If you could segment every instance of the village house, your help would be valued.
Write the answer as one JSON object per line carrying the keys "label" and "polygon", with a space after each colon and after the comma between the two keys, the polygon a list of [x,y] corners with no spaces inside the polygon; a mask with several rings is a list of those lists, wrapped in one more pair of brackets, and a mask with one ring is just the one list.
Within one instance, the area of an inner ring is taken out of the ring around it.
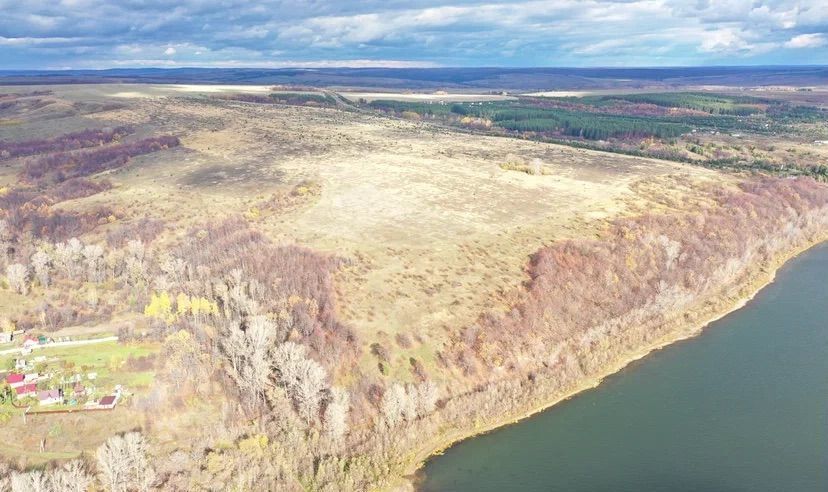
{"label": "village house", "polygon": [[30,373],[26,374],[18,373],[11,373],[5,377],[7,385],[8,383],[10,387],[15,388],[24,384],[35,383],[41,379],[39,373]]}
{"label": "village house", "polygon": [[63,395],[62,390],[58,389],[53,389],[49,390],[43,390],[38,392],[38,399],[41,406],[45,406],[63,403]]}
{"label": "village house", "polygon": [[38,346],[39,344],[37,340],[31,337],[27,337],[24,341],[22,346],[23,346],[24,351],[25,350],[31,351],[32,348]]}
{"label": "village house", "polygon": [[5,380],[8,385],[12,388],[16,388],[25,384],[25,376],[20,373],[11,373],[6,376]]}
{"label": "village house", "polygon": [[100,399],[98,403],[98,407],[101,408],[112,409],[116,406],[117,400],[116,395],[109,395]]}
{"label": "village house", "polygon": [[4,332],[0,332],[0,343],[10,343],[13,339],[13,332],[9,331],[2,331]]}
{"label": "village house", "polygon": [[18,386],[14,388],[16,394],[16,398],[19,400],[35,396],[37,393],[37,385],[34,383],[29,383]]}

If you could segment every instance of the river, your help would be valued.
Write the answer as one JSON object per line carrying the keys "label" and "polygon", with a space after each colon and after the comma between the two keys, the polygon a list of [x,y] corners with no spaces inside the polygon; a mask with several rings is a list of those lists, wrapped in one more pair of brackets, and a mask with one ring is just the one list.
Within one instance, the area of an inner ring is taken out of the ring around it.
{"label": "river", "polygon": [[428,462],[421,472],[419,487],[425,491],[484,491],[695,492],[828,491],[828,243],[824,243],[789,261],[778,273],[776,281],[761,291],[747,306],[713,323],[701,335],[653,353],[606,380],[601,385],[519,423],[461,442]]}

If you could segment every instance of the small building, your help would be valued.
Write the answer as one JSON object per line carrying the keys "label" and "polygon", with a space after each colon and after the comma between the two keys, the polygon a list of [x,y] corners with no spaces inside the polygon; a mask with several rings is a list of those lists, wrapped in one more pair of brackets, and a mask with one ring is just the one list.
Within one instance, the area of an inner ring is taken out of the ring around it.
{"label": "small building", "polygon": [[19,358],[15,360],[15,369],[18,370],[25,370],[28,366],[26,360],[22,358]]}
{"label": "small building", "polygon": [[117,402],[117,397],[114,395],[109,395],[100,399],[98,403],[98,408],[104,408],[111,409],[115,407]]}
{"label": "small building", "polygon": [[6,376],[5,380],[8,385],[12,388],[16,388],[25,384],[25,375],[20,373],[11,373]]}
{"label": "small building", "polygon": [[41,406],[45,406],[63,403],[63,395],[62,390],[58,389],[53,389],[49,390],[43,390],[38,392],[38,399]]}
{"label": "small building", "polygon": [[10,343],[13,339],[13,332],[9,331],[3,331],[1,332],[0,333],[0,343]]}
{"label": "small building", "polygon": [[20,400],[37,394],[37,385],[34,383],[28,383],[15,387],[16,399]]}
{"label": "small building", "polygon": [[22,345],[24,350],[29,350],[29,351],[34,347],[39,345],[38,341],[36,339],[29,337],[27,337],[24,341]]}

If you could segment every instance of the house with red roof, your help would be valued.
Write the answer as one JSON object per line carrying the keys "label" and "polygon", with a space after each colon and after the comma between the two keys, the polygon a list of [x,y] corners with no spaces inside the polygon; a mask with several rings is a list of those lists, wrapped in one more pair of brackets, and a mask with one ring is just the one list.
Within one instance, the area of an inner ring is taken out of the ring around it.
{"label": "house with red roof", "polygon": [[14,388],[17,400],[35,396],[37,393],[37,387],[36,383],[27,383]]}
{"label": "house with red roof", "polygon": [[114,408],[117,402],[117,397],[113,395],[109,395],[100,399],[98,403],[98,408],[105,408],[110,409]]}
{"label": "house with red roof", "polygon": [[8,385],[12,388],[16,388],[24,384],[25,380],[25,376],[20,373],[11,373],[6,376],[5,380]]}

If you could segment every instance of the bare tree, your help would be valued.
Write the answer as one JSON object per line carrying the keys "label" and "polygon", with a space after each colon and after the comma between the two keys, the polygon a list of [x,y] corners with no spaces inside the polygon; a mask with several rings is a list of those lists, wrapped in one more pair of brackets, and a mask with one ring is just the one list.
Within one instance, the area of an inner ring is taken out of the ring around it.
{"label": "bare tree", "polygon": [[4,264],[7,259],[9,250],[11,246],[12,234],[7,222],[4,219],[0,219],[0,259]]}
{"label": "bare tree", "polygon": [[89,244],[84,247],[83,252],[84,263],[85,263],[87,274],[87,279],[91,282],[101,282],[104,278],[104,252],[102,246],[95,244]]}
{"label": "bare tree", "polygon": [[50,277],[51,259],[48,253],[42,249],[40,249],[32,255],[30,263],[39,282],[42,287],[48,287],[50,283]]}
{"label": "bare tree", "polygon": [[316,361],[306,358],[306,347],[292,342],[287,342],[278,346],[272,353],[272,360],[279,380],[285,387],[288,394],[294,401],[300,414],[308,424],[315,419],[318,414],[322,398],[322,392],[326,387],[327,373]]}
{"label": "bare tree", "polygon": [[347,431],[348,427],[347,422],[350,404],[350,395],[346,390],[335,387],[331,389],[331,396],[324,413],[324,420],[325,430],[330,437],[334,440],[338,440],[342,438]]}
{"label": "bare tree", "polygon": [[247,396],[252,406],[258,405],[262,400],[272,372],[270,356],[270,351],[275,334],[275,325],[263,315],[249,318],[245,328],[240,324],[232,323],[227,334],[223,338],[221,342],[222,350],[230,361],[232,366],[232,375],[243,394]]}
{"label": "bare tree", "polygon": [[327,374],[320,364],[311,359],[305,359],[300,363],[299,374],[299,379],[296,386],[294,397],[300,414],[305,420],[309,425],[318,415],[322,397],[322,392],[326,387]]}
{"label": "bare tree", "polygon": [[255,316],[249,320],[245,334],[245,345],[247,350],[246,365],[243,371],[243,376],[249,389],[253,395],[256,403],[261,401],[271,374],[271,365],[268,354],[275,334],[275,325],[264,316]]}
{"label": "bare tree", "polygon": [[0,460],[0,492],[7,492],[11,490],[11,477],[13,473],[13,469],[10,464],[4,461]]}
{"label": "bare tree", "polygon": [[380,404],[380,409],[384,420],[388,427],[395,427],[403,421],[404,417],[404,411],[408,397],[404,387],[397,383],[395,383],[385,391]]}
{"label": "bare tree", "polygon": [[161,270],[173,285],[180,285],[185,282],[186,278],[187,262],[180,258],[168,257],[161,261],[159,266]]}
{"label": "bare tree", "polygon": [[55,245],[55,250],[54,259],[56,264],[63,272],[68,277],[74,279],[78,278],[82,270],[83,252],[84,247],[82,242],[76,238],[71,238],[65,243],[59,243]]}
{"label": "bare tree", "polygon": [[426,380],[417,387],[417,416],[422,417],[431,413],[435,410],[437,401],[439,396],[438,388],[434,382],[430,380]]}
{"label": "bare tree", "polygon": [[246,281],[242,269],[233,269],[227,277],[220,281],[213,282],[213,291],[223,310],[225,316],[229,319],[241,320],[251,316],[257,315],[260,311],[260,307],[256,299],[262,298],[262,287],[252,280]]}
{"label": "bare tree", "polygon": [[145,259],[146,255],[146,250],[142,241],[138,240],[130,240],[127,244],[126,251],[124,257],[124,263],[123,272],[126,282],[133,287],[147,282],[147,267]]}
{"label": "bare tree", "polygon": [[402,418],[407,421],[414,421],[417,417],[417,400],[418,402],[417,388],[412,383],[405,386],[405,397],[402,402]]}
{"label": "bare tree", "polygon": [[144,243],[140,239],[128,241],[126,249],[127,249],[127,256],[134,258],[141,261],[144,261],[146,254],[146,249]]}
{"label": "bare tree", "polygon": [[12,473],[10,483],[12,492],[52,492],[48,477],[45,473],[39,470],[35,470],[27,473]]}
{"label": "bare tree", "polygon": [[124,492],[131,489],[148,490],[155,480],[155,473],[149,462],[148,453],[148,445],[142,434],[135,432],[130,432],[122,436],[118,435],[110,437],[107,441],[98,448],[96,454],[100,479],[105,488],[112,492]]}
{"label": "bare tree", "polygon": [[23,295],[28,294],[28,270],[25,265],[18,263],[7,265],[6,270],[6,276],[10,287],[15,291]]}
{"label": "bare tree", "polygon": [[86,492],[89,488],[93,481],[93,477],[87,470],[83,462],[79,460],[72,460],[65,464],[62,468],[54,470],[50,473],[51,486],[54,491],[67,492]]}
{"label": "bare tree", "polygon": [[306,358],[307,351],[306,346],[292,342],[285,342],[274,349],[272,355],[272,360],[279,377],[280,382],[285,385],[289,392],[292,392],[295,385],[299,377],[298,371],[300,362]]}

